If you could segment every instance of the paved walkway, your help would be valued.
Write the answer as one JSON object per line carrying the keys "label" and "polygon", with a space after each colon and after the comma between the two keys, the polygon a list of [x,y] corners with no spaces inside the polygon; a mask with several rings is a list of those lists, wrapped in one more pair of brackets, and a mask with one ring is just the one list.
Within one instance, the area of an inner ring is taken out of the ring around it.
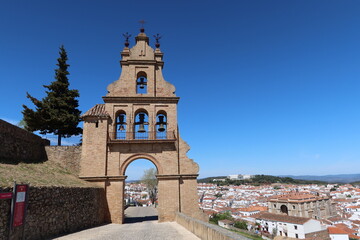
{"label": "paved walkway", "polygon": [[128,240],[126,239],[133,240],[198,240],[200,239],[180,225],[174,222],[169,222],[159,223],[155,220],[143,221],[153,217],[157,217],[156,209],[140,207],[130,207],[125,212],[126,216],[130,218],[125,221],[134,223],[120,224],[109,224],[102,226],[85,230],[54,239],[59,240]]}

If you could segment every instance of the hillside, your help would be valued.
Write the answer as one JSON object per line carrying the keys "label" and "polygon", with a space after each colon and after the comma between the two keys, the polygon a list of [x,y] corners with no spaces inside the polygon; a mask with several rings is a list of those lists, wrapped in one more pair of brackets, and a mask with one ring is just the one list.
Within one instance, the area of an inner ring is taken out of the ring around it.
{"label": "hillside", "polygon": [[226,178],[225,176],[221,177],[210,177],[198,180],[199,183],[216,183],[211,180],[221,178],[226,179],[225,181],[226,182],[216,182],[217,184],[222,185],[234,185],[249,184],[253,185],[270,184],[274,183],[291,184],[326,184],[325,182],[313,180],[303,180],[295,179],[288,177],[282,177],[267,175],[255,175],[254,178],[250,179],[242,180],[233,180],[227,179]]}
{"label": "hillside", "polygon": [[62,186],[83,187],[94,186],[94,185],[85,181],[81,180],[66,169],[60,166],[53,162],[46,162],[42,163],[32,163],[8,164],[0,163],[0,187],[6,187],[13,186],[14,180],[18,183],[29,183],[33,186]]}
{"label": "hillside", "polygon": [[283,177],[290,177],[295,179],[308,180],[315,180],[327,182],[332,183],[349,183],[356,182],[360,181],[360,174],[339,174],[335,175],[328,175],[318,176],[306,175],[296,176],[290,175],[280,176]]}

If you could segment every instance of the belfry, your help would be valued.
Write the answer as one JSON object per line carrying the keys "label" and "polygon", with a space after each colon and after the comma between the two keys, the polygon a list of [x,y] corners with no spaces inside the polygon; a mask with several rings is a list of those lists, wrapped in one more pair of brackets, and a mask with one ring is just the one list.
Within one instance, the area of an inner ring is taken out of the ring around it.
{"label": "belfry", "polygon": [[163,79],[162,70],[164,66],[163,55],[160,49],[159,35],[155,36],[156,40],[155,49],[149,46],[149,39],[143,27],[135,38],[136,42],[133,47],[129,49],[128,34],[124,35],[126,39],[120,62],[122,71],[119,79],[107,87],[108,93],[103,98],[104,103],[95,105],[82,116],[84,122],[80,177],[85,180],[94,182],[105,189],[109,221],[115,223],[124,223],[124,200],[125,172],[128,165],[133,161],[139,159],[146,159],[152,162],[157,168],[158,190],[158,206],[159,221],[174,221],[176,212],[181,212],[191,217],[202,218],[202,213],[198,208],[197,179],[199,168],[195,162],[187,157],[186,153],[190,148],[186,142],[181,139],[179,132],[177,120],[177,104],[180,98],[175,95],[175,87]]}

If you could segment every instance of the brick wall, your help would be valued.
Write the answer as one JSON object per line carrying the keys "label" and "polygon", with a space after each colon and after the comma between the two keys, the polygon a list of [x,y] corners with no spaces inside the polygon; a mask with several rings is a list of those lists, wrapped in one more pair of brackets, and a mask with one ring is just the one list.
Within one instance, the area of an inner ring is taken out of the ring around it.
{"label": "brick wall", "polygon": [[81,155],[82,147],[80,146],[46,146],[45,148],[48,160],[48,161],[57,163],[61,166],[67,169],[73,173],[73,174],[77,175],[79,174],[80,164]]}
{"label": "brick wall", "polygon": [[[29,240],[42,239],[47,239],[61,234],[74,232],[83,229],[99,225],[104,223],[105,216],[107,209],[104,196],[104,190],[101,188],[78,188],[56,187],[30,187],[29,196],[29,202],[25,227],[25,239]],[[4,240],[8,237],[11,200],[0,200],[0,240]],[[13,235],[11,239],[19,239],[20,227]],[[7,192],[12,190],[10,187],[2,190]]]}
{"label": "brick wall", "polygon": [[12,163],[25,162],[40,162],[46,160],[46,153],[44,147],[45,146],[50,144],[50,141],[43,139],[40,137],[23,129],[9,123],[0,119],[0,162]]}

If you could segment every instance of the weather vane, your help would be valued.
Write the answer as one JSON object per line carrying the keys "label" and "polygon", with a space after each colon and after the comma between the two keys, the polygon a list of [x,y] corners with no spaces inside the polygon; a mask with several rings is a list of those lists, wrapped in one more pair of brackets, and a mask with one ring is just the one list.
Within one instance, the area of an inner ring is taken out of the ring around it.
{"label": "weather vane", "polygon": [[125,47],[128,47],[129,45],[129,38],[131,37],[131,33],[130,35],[128,32],[124,33],[123,35],[125,39]]}
{"label": "weather vane", "polygon": [[141,24],[141,28],[140,31],[143,32],[144,32],[144,24],[147,22],[144,20],[140,20],[139,23]]}
{"label": "weather vane", "polygon": [[155,38],[156,42],[155,46],[157,47],[155,48],[159,48],[160,46],[160,42],[159,41],[162,37],[158,32],[157,34],[152,36]]}

